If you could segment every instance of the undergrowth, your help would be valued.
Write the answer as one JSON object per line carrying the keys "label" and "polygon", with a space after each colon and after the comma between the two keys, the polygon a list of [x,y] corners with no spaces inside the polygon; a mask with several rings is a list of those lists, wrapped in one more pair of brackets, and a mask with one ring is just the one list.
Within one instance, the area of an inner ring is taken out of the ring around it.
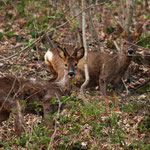
{"label": "undergrowth", "polygon": [[[66,108],[60,113],[58,118],[54,117],[57,123],[56,133],[52,142],[51,148],[59,150],[83,150],[109,149],[113,149],[114,147],[117,149],[143,149],[148,150],[150,147],[150,122],[150,112],[149,114],[150,107],[150,103],[143,103],[138,101],[134,101],[129,103],[129,100],[125,100],[124,105],[120,109],[118,113],[112,109],[107,117],[105,114],[105,107],[102,99],[96,99],[86,106],[83,106],[81,100],[77,96],[75,92],[73,92],[72,97],[68,98],[63,97],[63,100],[66,104]],[[1,138],[0,140],[0,146],[10,150],[12,146],[20,147],[30,149],[48,149],[51,139],[49,136],[50,131],[45,127],[42,120],[42,122],[34,126],[32,131],[23,133],[20,137],[14,137],[16,138],[15,142],[13,136],[7,137],[4,142]]]}

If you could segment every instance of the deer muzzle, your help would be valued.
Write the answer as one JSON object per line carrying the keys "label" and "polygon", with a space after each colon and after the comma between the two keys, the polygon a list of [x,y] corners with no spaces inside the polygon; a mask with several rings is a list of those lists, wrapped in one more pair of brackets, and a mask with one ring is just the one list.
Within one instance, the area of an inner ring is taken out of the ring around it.
{"label": "deer muzzle", "polygon": [[75,75],[76,74],[72,71],[70,72],[68,72],[68,74],[69,78],[73,78]]}
{"label": "deer muzzle", "polygon": [[134,50],[132,48],[128,50],[128,54],[130,55],[134,54]]}

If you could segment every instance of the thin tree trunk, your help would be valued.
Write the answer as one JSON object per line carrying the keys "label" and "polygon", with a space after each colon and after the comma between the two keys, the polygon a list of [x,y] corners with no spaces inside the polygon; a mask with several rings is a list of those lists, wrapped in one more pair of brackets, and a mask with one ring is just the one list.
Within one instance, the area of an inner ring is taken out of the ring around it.
{"label": "thin tree trunk", "polygon": [[[94,24],[92,18],[92,13],[90,8],[89,10],[87,10],[89,22],[89,24],[91,35],[93,39],[94,42],[96,40],[98,44],[97,49],[101,52],[103,53],[105,51],[101,50],[101,47],[100,42],[98,36],[97,31],[94,26]],[[88,4],[88,3],[87,2],[87,4]],[[91,2],[91,4],[92,4],[92,3]]]}
{"label": "thin tree trunk", "polygon": [[132,21],[132,19],[134,11],[136,0],[126,0],[126,14],[125,25],[125,29],[127,36],[129,35],[129,31]]}
{"label": "thin tree trunk", "polygon": [[84,55],[85,61],[85,81],[82,85],[80,89],[80,93],[83,101],[86,106],[88,104],[88,100],[86,98],[84,94],[84,90],[88,84],[89,83],[89,79],[88,66],[88,53],[86,39],[86,35],[85,26],[86,22],[85,17],[85,10],[84,12],[85,8],[85,0],[82,0],[82,29],[83,43],[85,50],[85,57]]}
{"label": "thin tree trunk", "polygon": [[[80,31],[82,27],[82,17],[80,14],[77,18],[78,23],[78,27],[77,26],[76,28],[77,34],[76,35],[77,41],[76,45],[77,47],[81,47],[82,46],[80,37],[78,33],[78,29],[79,27]],[[81,11],[81,5],[79,1],[76,1],[76,5],[75,12],[76,15],[80,13]]]}
{"label": "thin tree trunk", "polygon": [[[71,16],[74,17],[74,16],[78,15],[77,17],[74,19],[76,19],[78,23],[78,27],[76,27],[74,25],[75,33],[74,31],[75,35],[72,36],[74,37],[72,43],[75,41],[76,41],[76,47],[81,47],[81,45],[80,40],[81,42],[80,37],[78,33],[78,28],[81,30],[82,26],[82,20],[81,16],[80,11],[81,13],[81,5],[79,1],[77,0],[69,0],[69,5],[71,13]],[[80,14],[80,15],[79,15],[78,14]]]}
{"label": "thin tree trunk", "polygon": [[[130,32],[130,29],[132,22],[133,15],[135,7],[136,1],[137,0],[126,0],[126,14],[124,14],[125,18],[125,20],[124,24],[125,24],[124,28],[127,36],[129,36]],[[129,81],[131,79],[131,75],[129,70],[127,70],[126,72],[125,79],[126,77]],[[122,52],[123,49],[123,43],[122,41],[121,50]]]}

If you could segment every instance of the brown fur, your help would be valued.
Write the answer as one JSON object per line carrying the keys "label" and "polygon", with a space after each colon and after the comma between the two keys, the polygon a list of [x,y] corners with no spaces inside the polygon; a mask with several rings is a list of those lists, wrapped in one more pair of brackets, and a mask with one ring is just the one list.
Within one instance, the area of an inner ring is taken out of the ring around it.
{"label": "brown fur", "polygon": [[[57,96],[60,98],[61,95],[66,95],[65,91],[62,92],[60,88],[57,84],[53,83],[47,83],[45,82],[41,83],[29,80],[20,79],[16,79],[12,77],[3,77],[5,78],[0,78],[0,116],[1,116],[0,121],[1,122],[8,119],[9,115],[12,111],[14,111],[15,117],[15,123],[16,129],[19,133],[23,131],[24,129],[23,124],[21,123],[23,119],[23,113],[25,114],[30,113],[44,115],[45,123],[50,127],[52,127],[52,118],[50,118],[50,115],[48,120],[47,113],[52,114],[58,110],[58,104],[52,104],[51,100],[52,98]],[[17,101],[19,101],[19,105],[18,107]],[[19,111],[19,107],[21,108],[21,112]],[[19,113],[21,114],[21,118],[20,119]],[[36,105],[39,104],[38,106]]]}
{"label": "brown fur", "polygon": [[[90,80],[88,86],[89,87],[91,87],[99,85],[107,107],[108,107],[108,102],[107,93],[108,85],[112,85],[113,90],[119,86],[122,81],[121,80],[125,73],[132,60],[132,56],[127,54],[129,54],[129,50],[132,49],[135,53],[136,49],[136,48],[132,43],[136,38],[140,36],[142,32],[141,27],[143,26],[140,26],[132,36],[127,37],[124,31],[120,26],[121,32],[120,30],[120,35],[123,31],[123,34],[122,35],[125,41],[123,47],[123,53],[121,54],[115,53],[117,54],[104,54],[97,52],[89,52],[88,59],[88,65]],[[53,59],[50,62],[50,69],[54,71],[50,73],[55,72],[55,76],[57,73],[57,76],[56,81],[60,80],[63,75],[63,63],[60,59],[56,54],[56,48],[53,48],[50,50],[54,55]],[[81,59],[78,64],[78,67],[77,72],[75,78],[75,86],[80,87],[85,80],[84,67],[84,59]],[[66,46],[66,50],[70,53],[74,50],[74,48],[70,46]],[[47,65],[48,64],[47,62],[48,58],[46,57],[45,56]],[[111,93],[111,96],[114,97],[114,94]]]}
{"label": "brown fur", "polygon": [[[43,116],[46,124],[49,128],[53,128],[53,121],[52,114],[54,114],[58,109],[58,103],[53,103],[51,98],[55,97],[60,99],[62,95],[68,95],[70,90],[70,82],[73,77],[72,75],[76,69],[76,66],[74,66],[74,63],[78,63],[78,60],[82,58],[84,53],[84,49],[80,49],[76,51],[77,52],[70,56],[65,50],[61,49],[58,53],[60,57],[67,66],[63,70],[64,74],[63,75],[63,79],[58,82],[40,82],[22,79],[17,79],[13,77],[6,77],[0,78],[0,123],[8,119],[11,112],[13,111],[13,112],[15,116],[15,129],[19,135],[23,130],[24,132],[23,119],[23,113],[25,114],[29,113],[38,114]],[[77,53],[80,53],[81,50],[82,55],[78,55]],[[72,74],[70,75],[70,69]]]}

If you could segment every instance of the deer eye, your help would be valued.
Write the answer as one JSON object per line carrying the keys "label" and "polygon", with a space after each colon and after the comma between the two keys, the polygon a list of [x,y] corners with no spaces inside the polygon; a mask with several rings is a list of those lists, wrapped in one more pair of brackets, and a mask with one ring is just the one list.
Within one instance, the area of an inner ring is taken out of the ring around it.
{"label": "deer eye", "polygon": [[126,41],[125,43],[124,41],[124,45],[127,45]]}
{"label": "deer eye", "polygon": [[67,67],[67,64],[65,64],[65,67]]}
{"label": "deer eye", "polygon": [[75,63],[75,68],[77,65],[77,63]]}

